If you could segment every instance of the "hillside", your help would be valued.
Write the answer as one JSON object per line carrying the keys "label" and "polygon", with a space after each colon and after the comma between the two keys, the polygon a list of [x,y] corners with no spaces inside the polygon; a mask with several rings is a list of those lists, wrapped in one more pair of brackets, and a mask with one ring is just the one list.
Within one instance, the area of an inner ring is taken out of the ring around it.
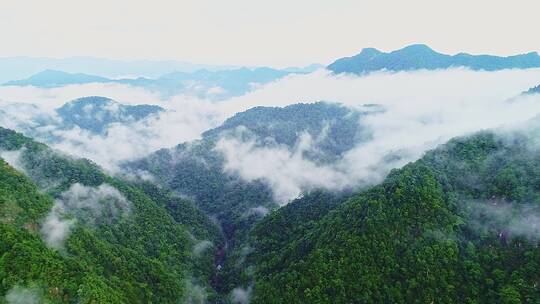
{"label": "hillside", "polygon": [[540,56],[535,52],[519,55],[505,57],[486,55],[472,55],[465,53],[461,53],[454,55],[450,55],[439,53],[424,45],[418,44],[408,46],[401,49],[386,53],[373,48],[365,48],[357,55],[350,57],[341,58],[331,64],[326,68],[336,73],[348,73],[361,74],[379,70],[398,71],[405,71],[423,69],[429,70],[442,69],[453,67],[464,67],[476,70],[494,71],[498,70],[515,68],[520,69],[540,67]]}
{"label": "hillside", "polygon": [[284,303],[515,303],[537,303],[540,299],[539,275],[537,271],[540,259],[538,220],[540,213],[540,190],[537,185],[540,167],[540,159],[531,141],[539,132],[535,128],[533,133],[513,133],[502,136],[487,132],[464,138],[455,139],[401,169],[393,171],[382,184],[357,194],[337,205],[330,200],[317,196],[294,202],[273,213],[258,224],[253,235],[254,252],[248,257],[255,269],[254,303],[273,303],[275,298]]}
{"label": "hillside", "polygon": [[[3,157],[28,176],[32,181],[3,162],[0,165],[1,182],[0,189],[2,239],[0,273],[3,279],[0,287],[4,294],[24,287],[55,303],[176,303],[180,298],[186,301],[202,296],[214,297],[207,284],[213,274],[213,246],[219,246],[222,241],[218,230],[206,216],[190,203],[150,184],[133,184],[107,175],[91,162],[62,155],[13,131],[0,128],[0,147]],[[208,243],[207,250],[193,250],[202,242]]]}
{"label": "hillside", "polygon": [[126,165],[125,169],[146,171],[156,177],[156,182],[168,189],[191,198],[200,209],[217,219],[223,229],[227,242],[224,251],[225,255],[217,258],[225,262],[222,277],[221,291],[228,291],[236,286],[240,279],[239,274],[244,268],[235,261],[243,259],[242,249],[246,246],[248,232],[262,216],[284,203],[277,200],[268,181],[263,179],[248,181],[233,172],[228,172],[225,168],[228,162],[226,153],[220,150],[220,143],[227,140],[237,140],[249,142],[261,148],[278,148],[295,150],[305,133],[315,139],[313,149],[302,151],[305,157],[317,162],[331,162],[360,141],[364,140],[370,136],[359,124],[363,116],[373,112],[371,108],[365,112],[352,110],[339,105],[320,102],[313,104],[299,104],[281,108],[260,107],[251,109],[236,115],[224,122],[222,126],[204,133],[202,140],[182,144],[172,149],[163,149],[144,158]]}

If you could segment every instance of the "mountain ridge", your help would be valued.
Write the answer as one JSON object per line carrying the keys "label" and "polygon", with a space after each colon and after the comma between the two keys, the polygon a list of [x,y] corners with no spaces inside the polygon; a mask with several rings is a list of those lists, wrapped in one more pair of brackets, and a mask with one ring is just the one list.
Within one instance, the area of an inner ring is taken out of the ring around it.
{"label": "mountain ridge", "polygon": [[523,54],[509,56],[473,55],[466,53],[460,53],[453,55],[444,54],[435,51],[425,44],[413,44],[400,49],[389,52],[383,52],[373,48],[365,48],[359,54],[349,57],[339,58],[326,67],[334,73],[347,73],[362,74],[380,70],[397,71],[404,71],[422,69],[432,70],[437,69],[443,69],[455,67],[464,67],[479,70],[493,71],[505,69],[516,68],[522,69],[540,67],[540,57],[537,52],[531,52]]}

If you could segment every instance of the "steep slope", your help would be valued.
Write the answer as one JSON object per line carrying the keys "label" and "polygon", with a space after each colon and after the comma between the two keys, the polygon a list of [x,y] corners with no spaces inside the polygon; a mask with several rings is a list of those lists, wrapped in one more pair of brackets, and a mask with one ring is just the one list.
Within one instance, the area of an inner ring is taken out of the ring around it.
{"label": "steep slope", "polygon": [[484,70],[491,71],[514,68],[524,69],[529,68],[540,67],[540,56],[535,52],[519,55],[504,57],[485,55],[472,55],[464,53],[460,53],[453,56],[439,53],[434,51],[426,45],[419,44],[408,46],[402,49],[386,53],[380,51],[373,48],[368,48],[364,49],[357,55],[350,57],[341,58],[331,64],[326,68],[336,73],[350,73],[361,74],[378,70],[403,71],[422,69],[432,70],[437,69],[445,69],[451,67],[466,67],[475,70]]}
{"label": "steep slope", "polygon": [[69,128],[76,126],[82,129],[90,131],[94,133],[101,133],[105,131],[107,127],[114,123],[125,124],[142,120],[152,115],[156,115],[165,110],[157,105],[127,105],[121,104],[109,98],[97,96],[90,96],[76,99],[67,103],[56,110],[58,114],[62,119],[64,128]]}
{"label": "steep slope", "polygon": [[315,138],[325,135],[317,143],[319,154],[307,154],[319,161],[327,161],[340,155],[368,136],[358,123],[362,116],[368,113],[352,110],[338,105],[321,102],[314,104],[299,104],[281,108],[258,107],[238,114],[228,120],[221,126],[204,133],[202,140],[179,145],[173,149],[158,151],[148,157],[127,165],[127,169],[145,170],[156,176],[163,185],[177,192],[194,198],[197,204],[207,213],[216,215],[218,219],[232,219],[252,208],[261,206],[271,208],[275,206],[269,187],[263,181],[245,182],[235,175],[226,173],[224,169],[226,158],[216,146],[219,141],[230,137],[256,141],[257,146],[284,146],[291,149],[297,145],[303,133]]}
{"label": "steep slope", "polygon": [[[191,204],[151,185],[136,185],[106,175],[96,166],[88,161],[65,156],[10,130],[0,129],[0,147],[3,157],[32,179],[47,194],[38,194],[36,187],[19,173],[15,173],[2,162],[2,170],[12,175],[1,179],[6,191],[0,191],[3,212],[2,219],[1,275],[3,292],[20,286],[40,290],[43,296],[59,303],[175,303],[193,298],[204,289],[213,272],[213,246],[220,246],[221,238],[217,229],[206,216]],[[193,251],[201,241],[207,242],[206,250]],[[208,296],[213,297],[212,292],[208,288]],[[10,181],[16,179],[23,182]]]}
{"label": "steep slope", "polygon": [[314,104],[299,104],[281,108],[272,108],[258,107],[236,115],[226,121],[223,125],[204,134],[202,140],[182,144],[172,149],[160,150],[145,158],[127,165],[127,170],[142,170],[151,173],[161,185],[175,192],[192,198],[200,209],[217,219],[223,229],[227,242],[222,254],[216,255],[216,266],[224,268],[219,272],[222,277],[218,284],[223,292],[229,291],[236,286],[243,266],[236,262],[243,259],[242,248],[247,248],[245,243],[248,232],[259,219],[269,211],[279,206],[273,194],[272,189],[266,180],[262,179],[247,181],[237,174],[226,170],[227,157],[218,144],[229,139],[252,142],[259,147],[281,147],[285,149],[295,149],[304,136],[315,138],[313,150],[303,151],[305,157],[317,162],[330,162],[352,147],[369,136],[359,123],[363,116],[373,112],[372,106],[364,112],[352,110],[338,105],[321,102]]}
{"label": "steep slope", "polygon": [[[399,170],[394,170],[382,184],[357,194],[328,211],[328,201],[313,199],[309,202],[311,208],[298,208],[298,203],[291,203],[272,214],[259,223],[253,234],[254,251],[249,258],[255,269],[254,303],[483,303],[537,303],[540,299],[539,275],[537,271],[540,259],[538,218],[540,218],[540,189],[537,182],[540,175],[540,158],[534,143],[539,133],[537,128],[533,133],[514,133],[501,136],[486,132],[467,138],[455,139]],[[297,222],[305,214],[315,221]],[[314,206],[323,206],[316,215],[311,214]]]}

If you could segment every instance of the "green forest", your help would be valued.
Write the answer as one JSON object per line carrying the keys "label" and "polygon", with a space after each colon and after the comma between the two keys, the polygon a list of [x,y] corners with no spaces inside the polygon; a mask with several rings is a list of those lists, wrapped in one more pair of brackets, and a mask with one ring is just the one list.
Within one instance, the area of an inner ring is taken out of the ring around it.
{"label": "green forest", "polygon": [[[10,153],[10,163],[0,160],[0,292],[6,296],[0,300],[10,304],[17,299],[38,299],[40,303],[245,303],[230,296],[238,288],[249,294],[252,303],[540,303],[540,260],[538,215],[540,211],[540,155],[534,143],[538,130],[532,129],[502,132],[486,131],[452,140],[427,153],[420,159],[390,172],[383,182],[374,186],[335,192],[324,190],[310,191],[281,208],[273,201],[271,189],[262,181],[245,182],[237,176],[223,173],[224,159],[213,147],[220,134],[209,132],[198,142],[180,145],[171,150],[161,150],[147,158],[128,164],[126,168],[151,171],[158,179],[145,181],[120,175],[112,176],[90,161],[65,154],[8,129],[0,129],[0,150]],[[244,120],[260,133],[272,136],[274,131],[262,120],[252,119],[249,115],[229,121],[233,129]],[[67,225],[59,245],[51,244],[46,226],[52,216],[56,228]],[[103,192],[108,195],[90,204],[71,207],[70,194],[83,203],[88,195]],[[364,131],[351,129],[352,133],[362,136],[346,136],[360,142],[367,135]],[[269,215],[245,212],[256,207],[265,207]],[[322,123],[311,122],[313,133],[322,131]],[[289,137],[279,129],[277,135],[286,145]],[[333,115],[351,116],[338,110]],[[253,113],[255,118],[261,115],[257,108]],[[341,154],[350,147],[341,145]]]}
{"label": "green forest", "polygon": [[331,199],[320,200],[320,194],[296,201],[273,213],[258,224],[253,234],[255,249],[250,258],[255,268],[255,303],[538,303],[540,299],[539,281],[540,253],[537,223],[529,222],[523,223],[525,229],[517,229],[515,219],[526,218],[524,212],[538,212],[540,208],[540,186],[538,178],[540,171],[540,154],[529,146],[530,139],[524,135],[515,137],[511,143],[491,133],[482,133],[468,138],[455,139],[433,151],[429,152],[421,159],[391,173],[382,184],[358,193],[338,204],[331,204]]}

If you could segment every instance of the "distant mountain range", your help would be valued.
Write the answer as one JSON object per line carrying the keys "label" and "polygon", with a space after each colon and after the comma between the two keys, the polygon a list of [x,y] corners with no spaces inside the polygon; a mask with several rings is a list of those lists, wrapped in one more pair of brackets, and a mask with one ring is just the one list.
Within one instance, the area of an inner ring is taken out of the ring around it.
{"label": "distant mountain range", "polygon": [[165,96],[170,96],[178,94],[194,95],[202,98],[217,99],[222,99],[247,93],[258,85],[262,85],[276,80],[291,74],[302,74],[311,72],[320,67],[319,65],[312,65],[304,68],[290,68],[279,70],[265,67],[228,69],[215,71],[204,69],[193,72],[176,71],[163,75],[156,79],[141,77],[133,79],[127,78],[115,79],[80,73],[70,73],[54,70],[45,70],[25,79],[5,82],[4,86],[32,86],[48,88],[79,84],[96,83],[117,83],[140,87],[158,92]]}
{"label": "distant mountain range", "polygon": [[230,69],[238,68],[238,66],[229,66],[194,64],[185,62],[170,60],[133,60],[129,61],[89,57],[55,58],[15,57],[0,58],[0,83],[15,79],[21,79],[48,69],[65,71],[71,73],[84,73],[109,78],[121,78],[137,76],[144,77],[155,78],[165,74],[177,71],[190,72],[194,72],[201,69],[215,70]]}
{"label": "distant mountain range", "polygon": [[449,55],[436,52],[427,46],[422,44],[416,44],[388,53],[382,52],[374,48],[365,48],[358,54],[354,56],[338,59],[326,68],[336,73],[348,73],[361,74],[373,71],[383,70],[396,71],[402,71],[422,69],[432,70],[439,69],[444,69],[452,67],[466,67],[475,70],[481,70],[492,71],[515,68],[520,69],[533,68],[540,67],[540,57],[537,52],[505,57],[486,55],[472,55],[465,53],[461,53],[454,55]]}
{"label": "distant mountain range", "polygon": [[73,84],[98,83],[110,82],[113,80],[103,77],[97,76],[80,73],[68,73],[60,71],[52,70],[46,70],[31,76],[25,79],[9,81],[3,84],[7,86],[30,86],[43,87],[47,88],[56,87]]}

